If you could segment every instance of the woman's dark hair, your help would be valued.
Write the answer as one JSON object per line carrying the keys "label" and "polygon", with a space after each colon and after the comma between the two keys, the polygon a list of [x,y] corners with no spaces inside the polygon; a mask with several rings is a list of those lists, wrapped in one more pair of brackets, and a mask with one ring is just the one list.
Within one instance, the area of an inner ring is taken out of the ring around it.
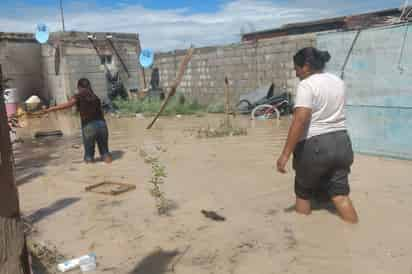
{"label": "woman's dark hair", "polygon": [[323,70],[325,66],[325,65],[331,58],[331,57],[328,51],[321,51],[313,47],[308,47],[300,50],[294,55],[293,60],[294,60],[294,64],[300,67],[302,67],[306,64],[307,64],[314,70]]}
{"label": "woman's dark hair", "polygon": [[87,89],[90,89],[91,91],[91,85],[90,81],[86,78],[82,78],[78,80],[78,85],[77,83],[78,87],[79,87]]}
{"label": "woman's dark hair", "polygon": [[95,100],[97,97],[94,92],[91,86],[91,85],[90,81],[86,78],[82,78],[78,80],[78,82],[77,86],[83,88],[87,90],[87,91],[85,94],[85,98],[88,100]]}

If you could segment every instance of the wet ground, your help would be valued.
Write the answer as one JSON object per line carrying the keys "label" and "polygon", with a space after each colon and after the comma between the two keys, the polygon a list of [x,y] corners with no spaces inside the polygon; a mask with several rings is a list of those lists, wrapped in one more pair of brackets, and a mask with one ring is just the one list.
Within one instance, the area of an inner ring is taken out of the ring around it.
{"label": "wet ground", "polygon": [[[275,172],[274,165],[287,134],[288,118],[281,121],[252,121],[238,116],[233,122],[237,127],[247,127],[248,136],[198,139],[196,133],[197,129],[217,126],[222,117],[218,116],[172,118],[161,118],[151,131],[144,130],[150,119],[136,118],[109,118],[110,146],[115,160],[111,166],[100,162],[89,165],[83,164],[79,122],[75,116],[52,116],[46,119],[36,119],[27,123],[25,128],[18,133],[26,142],[15,145],[17,182],[19,186],[22,210],[38,231],[33,236],[36,241],[57,247],[61,253],[69,257],[79,256],[92,251],[97,254],[98,268],[96,273],[109,273],[157,274],[168,273],[191,274],[214,274],[327,273],[402,273],[409,274],[412,270],[412,238],[410,234],[412,223],[410,201],[412,195],[411,162],[357,155],[351,176],[352,196],[360,217],[360,225],[353,226],[342,223],[331,208],[320,208],[308,217],[297,216],[291,209],[294,201],[292,171],[283,176]],[[168,216],[158,216],[154,199],[150,194],[151,165],[144,162],[141,149],[157,150],[160,163],[165,166],[167,175],[161,189],[172,205]],[[84,191],[86,187],[103,181],[119,182],[136,185],[136,189],[117,196],[103,195]],[[30,139],[36,130],[57,130],[64,131],[64,138]],[[204,209],[213,211],[225,217],[225,221],[217,222],[207,218],[200,212]]]}

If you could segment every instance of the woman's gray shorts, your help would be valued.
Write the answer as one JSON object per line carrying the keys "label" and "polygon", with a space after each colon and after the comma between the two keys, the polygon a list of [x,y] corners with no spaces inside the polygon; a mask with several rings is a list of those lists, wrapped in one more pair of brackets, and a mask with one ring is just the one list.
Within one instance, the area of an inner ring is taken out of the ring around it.
{"label": "woman's gray shorts", "polygon": [[298,198],[308,200],[314,197],[312,196],[319,191],[325,191],[331,197],[342,195],[348,195],[350,191],[348,176],[354,157],[351,141],[347,131],[338,131],[312,137],[299,143],[294,151],[293,166],[296,172],[295,181],[295,192]]}

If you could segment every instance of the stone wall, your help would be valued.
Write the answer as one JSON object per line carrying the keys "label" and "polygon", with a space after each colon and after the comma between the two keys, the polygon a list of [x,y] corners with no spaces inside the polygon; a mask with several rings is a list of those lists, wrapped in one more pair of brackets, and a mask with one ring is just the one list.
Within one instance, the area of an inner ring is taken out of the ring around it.
{"label": "stone wall", "polygon": [[[293,67],[293,56],[299,48],[316,45],[316,34],[307,34],[303,35],[288,36],[259,41],[249,44],[236,44],[219,47],[197,48],[178,90],[188,97],[197,99],[201,103],[207,104],[215,101],[222,100],[224,92],[224,77],[227,76],[230,82],[230,88],[234,102],[243,94],[269,83],[274,83],[276,88],[293,93],[298,82]],[[160,73],[160,86],[164,88],[170,86],[176,76],[179,64],[186,51],[172,51],[174,52],[160,53],[156,54],[154,68],[158,68]],[[151,71],[146,72],[146,83],[150,82]]]}

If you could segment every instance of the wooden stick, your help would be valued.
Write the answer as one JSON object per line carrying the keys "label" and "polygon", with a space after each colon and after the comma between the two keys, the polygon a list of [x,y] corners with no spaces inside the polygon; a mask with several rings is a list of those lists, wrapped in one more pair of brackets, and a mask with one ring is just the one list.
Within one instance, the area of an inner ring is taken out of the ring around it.
{"label": "wooden stick", "polygon": [[229,78],[225,77],[225,111],[226,115],[228,115],[230,110],[229,109],[229,84],[228,79]]}
{"label": "wooden stick", "polygon": [[226,122],[226,126],[229,126],[230,120],[229,114],[230,110],[230,106],[229,89],[229,82],[227,77],[225,77],[225,83],[224,87],[225,97],[225,110]]}
{"label": "wooden stick", "polygon": [[115,53],[118,59],[122,65],[122,66],[124,70],[127,74],[128,78],[130,78],[130,73],[127,67],[127,66],[123,60],[123,59],[120,55],[115,46],[112,40],[107,38],[108,39],[106,39],[111,47]]}
{"label": "wooden stick", "polygon": [[[88,39],[92,45],[96,53],[100,60],[101,61],[103,56],[100,52],[98,48],[94,42],[92,38],[88,38]],[[109,74],[110,78],[113,78],[113,76],[110,70],[105,61],[103,61],[103,66],[104,64],[105,69]]]}
{"label": "wooden stick", "polygon": [[151,128],[164,110],[171,98],[171,97],[175,95],[177,88],[182,80],[185,71],[188,64],[191,59],[192,55],[193,57],[194,49],[190,48],[186,54],[180,66],[177,77],[171,87],[171,89],[164,101],[159,111],[151,122],[146,129],[151,129]]}

